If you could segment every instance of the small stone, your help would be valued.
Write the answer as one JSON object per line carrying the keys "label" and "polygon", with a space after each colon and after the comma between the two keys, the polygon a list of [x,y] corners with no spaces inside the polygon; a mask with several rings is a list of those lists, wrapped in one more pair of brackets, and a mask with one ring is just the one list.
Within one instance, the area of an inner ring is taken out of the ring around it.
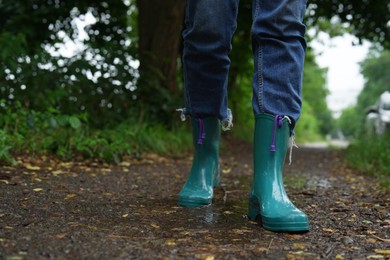
{"label": "small stone", "polygon": [[352,244],[354,241],[353,239],[347,236],[343,237],[342,236],[341,240],[344,245]]}

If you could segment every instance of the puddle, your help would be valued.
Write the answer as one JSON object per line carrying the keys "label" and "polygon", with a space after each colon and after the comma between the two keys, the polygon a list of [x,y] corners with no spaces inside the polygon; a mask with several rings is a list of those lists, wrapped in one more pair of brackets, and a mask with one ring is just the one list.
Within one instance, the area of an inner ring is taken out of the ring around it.
{"label": "puddle", "polygon": [[310,189],[320,188],[327,189],[331,188],[332,186],[330,183],[327,178],[321,178],[317,176],[313,176],[311,177],[310,177],[306,184],[306,187]]}

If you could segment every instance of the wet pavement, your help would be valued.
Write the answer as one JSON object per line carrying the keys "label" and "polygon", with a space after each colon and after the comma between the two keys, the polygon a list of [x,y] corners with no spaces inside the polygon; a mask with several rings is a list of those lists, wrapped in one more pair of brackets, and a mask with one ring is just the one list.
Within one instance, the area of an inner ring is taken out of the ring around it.
{"label": "wet pavement", "polygon": [[191,164],[191,154],[177,158],[149,155],[140,160],[128,159],[116,166],[90,162],[61,162],[52,158],[21,158],[18,167],[0,167],[0,259],[184,259],[386,259],[390,258],[390,197],[372,180],[345,167],[342,162],[343,150],[331,150],[324,148],[306,148],[294,149],[292,165],[285,165],[285,183],[290,199],[309,215],[311,231],[303,234],[273,233],[262,229],[260,225],[247,219],[246,214],[248,193],[253,171],[252,162],[252,147],[248,144],[237,142],[232,149],[225,145],[221,152],[221,188],[215,189],[215,198],[211,206],[200,208],[186,208],[177,206],[177,197]]}

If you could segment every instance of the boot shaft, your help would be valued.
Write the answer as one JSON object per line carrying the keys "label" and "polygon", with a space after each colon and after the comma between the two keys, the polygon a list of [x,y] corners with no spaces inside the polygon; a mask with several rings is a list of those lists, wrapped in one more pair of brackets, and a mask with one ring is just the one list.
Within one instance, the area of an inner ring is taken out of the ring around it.
{"label": "boot shaft", "polygon": [[[289,121],[287,117],[277,116],[276,117],[266,114],[256,115],[255,121],[254,142],[254,163],[255,169],[259,169],[261,167],[270,168],[268,167],[276,168],[280,171],[283,167],[285,158],[288,147],[289,138],[290,132]],[[259,165],[260,161],[265,161],[269,163],[263,164]]]}
{"label": "boot shaft", "polygon": [[206,152],[218,153],[221,131],[221,127],[218,119],[216,118],[193,119],[195,118],[191,119],[192,126],[193,142],[195,153],[202,153]]}

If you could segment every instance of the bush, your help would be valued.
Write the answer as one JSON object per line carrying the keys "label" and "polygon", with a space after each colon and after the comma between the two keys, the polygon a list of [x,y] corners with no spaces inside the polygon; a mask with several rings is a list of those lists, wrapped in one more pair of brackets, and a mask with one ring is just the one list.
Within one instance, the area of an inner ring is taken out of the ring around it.
{"label": "bush", "polygon": [[363,137],[360,139],[354,141],[348,148],[346,152],[346,157],[347,163],[351,166],[371,175],[378,179],[379,182],[384,185],[385,189],[390,189],[390,137],[386,136],[380,137],[373,136],[369,137]]}
{"label": "bush", "polygon": [[0,125],[3,129],[0,133],[0,163],[10,164],[14,163],[12,154],[28,153],[39,154],[47,153],[57,155],[63,160],[70,160],[78,156],[85,158],[95,158],[118,163],[124,155],[138,157],[144,152],[152,152],[175,155],[191,147],[191,137],[190,132],[185,125],[170,129],[160,124],[145,120],[140,122],[135,119],[131,119],[110,128],[100,129],[90,128],[87,114],[71,115],[64,115],[53,109],[43,112],[30,111],[16,104],[13,108],[3,108],[3,117],[0,121]]}

